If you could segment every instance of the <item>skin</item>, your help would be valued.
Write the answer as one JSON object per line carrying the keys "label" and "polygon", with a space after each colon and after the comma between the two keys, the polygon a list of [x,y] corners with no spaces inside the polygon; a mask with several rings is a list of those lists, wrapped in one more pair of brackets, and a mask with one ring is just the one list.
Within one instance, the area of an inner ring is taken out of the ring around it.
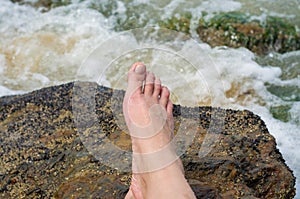
{"label": "skin", "polygon": [[147,72],[146,67],[143,63],[137,62],[131,67],[128,73],[128,86],[123,103],[123,109],[125,120],[131,136],[133,156],[132,169],[132,179],[130,188],[125,198],[128,199],[175,198],[196,198],[185,178],[181,160],[176,154],[174,146],[172,142],[173,135],[174,121],[172,112],[173,108],[173,104],[169,98],[170,92],[167,88],[162,86],[160,81],[153,73]]}

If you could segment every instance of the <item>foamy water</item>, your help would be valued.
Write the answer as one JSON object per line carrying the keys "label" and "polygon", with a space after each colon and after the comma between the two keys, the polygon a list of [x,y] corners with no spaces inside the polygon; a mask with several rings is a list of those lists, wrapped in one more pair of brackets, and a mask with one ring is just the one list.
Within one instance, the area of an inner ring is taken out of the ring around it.
{"label": "foamy water", "polygon": [[[243,0],[237,1],[185,1],[181,0],[169,1],[154,1],[149,5],[144,5],[145,1],[137,0],[127,4],[120,1],[113,6],[111,15],[105,16],[95,10],[89,8],[95,1],[90,0],[80,3],[74,2],[70,5],[56,8],[44,13],[29,6],[14,4],[7,1],[0,1],[0,96],[18,94],[48,86],[55,85],[75,80],[92,80],[102,84],[117,88],[125,88],[125,75],[129,65],[137,59],[143,60],[149,67],[153,71],[159,75],[163,83],[171,89],[175,101],[184,105],[211,105],[237,109],[248,109],[259,115],[265,122],[271,134],[275,137],[281,152],[297,178],[296,188],[300,191],[300,153],[297,147],[300,143],[300,102],[299,98],[300,82],[300,51],[291,52],[282,55],[272,54],[258,62],[252,52],[244,48],[234,49],[221,47],[213,48],[204,43],[196,43],[196,33],[192,32],[193,39],[187,40],[181,48],[175,52],[162,50],[163,46],[159,46],[155,49],[141,50],[127,52],[126,49],[141,47],[134,36],[120,38],[116,29],[123,20],[120,16],[126,17],[126,13],[131,5],[140,12],[140,20],[142,25],[144,19],[148,19],[146,25],[156,25],[158,18],[166,19],[174,14],[189,11],[193,13],[191,28],[195,27],[202,11],[208,12],[208,17],[213,16],[214,12],[240,10],[251,13],[254,18],[262,19],[268,15],[285,17],[299,26],[300,12],[299,1],[294,0],[286,1],[274,1],[270,3],[262,0],[255,3]],[[94,68],[85,68],[86,59],[99,45],[102,52],[111,52],[102,57],[101,63]],[[270,111],[284,106],[288,107],[286,120],[277,120]],[[120,43],[111,42],[107,45],[106,41],[120,41]],[[103,3],[109,5],[109,0]],[[199,60],[196,64],[192,61]],[[194,52],[189,54],[183,52]]]}

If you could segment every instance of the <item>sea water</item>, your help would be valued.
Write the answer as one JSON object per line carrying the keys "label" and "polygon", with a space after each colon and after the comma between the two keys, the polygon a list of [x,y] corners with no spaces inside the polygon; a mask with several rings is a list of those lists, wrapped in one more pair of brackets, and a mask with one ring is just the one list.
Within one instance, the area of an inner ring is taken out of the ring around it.
{"label": "sea water", "polygon": [[[207,17],[211,17],[216,13],[223,11],[242,11],[256,19],[263,20],[268,16],[276,16],[286,18],[300,30],[300,2],[296,0],[280,1],[210,0],[206,1],[160,0],[105,1],[89,0],[85,1],[73,0],[70,4],[53,8],[49,12],[44,8],[36,8],[29,6],[38,0],[24,0],[25,4],[21,5],[2,0],[0,6],[0,96],[20,94],[44,87],[65,83],[70,81],[79,80],[95,81],[106,86],[122,89],[126,87],[126,72],[131,64],[137,59],[144,61],[152,71],[159,75],[163,83],[169,87],[172,92],[172,100],[186,106],[203,105],[210,105],[242,110],[247,109],[259,115],[265,122],[269,131],[276,139],[278,146],[288,166],[293,170],[297,180],[296,185],[298,198],[300,187],[300,155],[298,147],[300,143],[300,51],[296,51],[283,54],[271,53],[264,57],[258,57],[252,52],[244,48],[234,49],[226,47],[217,47],[213,48],[199,39],[195,31],[199,17],[205,12]],[[138,43],[135,34],[127,33],[123,35],[122,30],[130,20],[142,27],[157,26],[159,20],[165,20],[173,16],[179,16],[187,11],[192,13],[191,30],[191,38],[185,38],[180,50],[163,49],[171,43],[166,42],[161,46],[157,41],[144,44]],[[95,50],[101,59],[93,68],[93,64],[87,65]]]}

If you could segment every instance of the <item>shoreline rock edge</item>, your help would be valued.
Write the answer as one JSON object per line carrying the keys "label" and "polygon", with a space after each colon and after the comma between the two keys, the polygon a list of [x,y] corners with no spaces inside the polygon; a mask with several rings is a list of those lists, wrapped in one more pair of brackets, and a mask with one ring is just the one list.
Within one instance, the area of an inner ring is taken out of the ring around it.
{"label": "shoreline rock edge", "polygon": [[[108,140],[123,151],[130,151],[130,138],[121,126],[122,121],[116,122],[116,114],[122,118],[122,111],[121,107],[124,91],[119,91],[99,86],[95,83],[85,82],[72,82],[66,84],[45,88],[22,95],[0,97],[0,198],[17,198],[21,197],[30,198],[122,198],[126,194],[130,181],[130,172],[124,172],[105,165],[101,159],[97,158],[96,152],[105,150],[103,145],[104,139]],[[268,131],[263,121],[256,115],[249,111],[244,111],[207,107],[198,107],[192,108],[175,105],[174,114],[176,129],[184,127],[187,136],[191,134],[191,128],[197,121],[197,130],[192,143],[181,156],[184,165],[187,178],[198,198],[293,198],[295,194],[295,178],[277,148],[275,139]],[[86,99],[88,93],[94,93],[92,100],[95,104],[94,109],[96,120],[92,122],[85,116],[75,117],[73,113],[76,108],[85,108],[90,105],[82,100]],[[102,157],[108,161],[114,161],[117,156],[108,152]],[[125,165],[130,169],[131,160],[120,156]],[[95,139],[89,148],[83,143],[90,139]],[[79,85],[80,96],[74,94],[74,88]],[[200,153],[206,146],[210,148],[202,157]],[[76,123],[79,119],[83,121],[81,126]],[[205,146],[204,139],[212,145]],[[79,132],[87,137],[82,137]],[[77,103],[74,107],[74,99]],[[217,125],[221,123],[221,129]]]}

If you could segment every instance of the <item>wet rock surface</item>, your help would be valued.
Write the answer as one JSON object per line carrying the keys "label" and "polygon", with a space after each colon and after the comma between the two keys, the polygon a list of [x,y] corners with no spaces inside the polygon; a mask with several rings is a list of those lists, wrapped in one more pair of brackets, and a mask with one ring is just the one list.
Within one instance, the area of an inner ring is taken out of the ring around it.
{"label": "wet rock surface", "polygon": [[217,46],[226,46],[235,48],[244,47],[259,55],[263,55],[269,52],[276,52],[283,53],[298,50],[300,49],[300,34],[296,26],[292,24],[288,21],[282,18],[268,16],[265,21],[254,20],[249,16],[240,12],[228,12],[226,13],[219,13],[207,21],[204,17],[200,18],[197,33],[202,40],[214,47]]}
{"label": "wet rock surface", "polygon": [[[122,119],[122,112],[121,105],[124,92],[98,86],[94,83],[82,83],[77,82],[46,88],[26,94],[17,96],[0,97],[0,198],[124,198],[130,182],[130,157],[124,152],[130,152],[130,138],[127,134]],[[181,156],[184,165],[187,178],[198,198],[293,198],[295,194],[295,178],[276,147],[275,139],[269,133],[263,121],[256,115],[248,111],[227,110],[219,108],[203,107],[192,108],[175,106],[174,110],[175,122],[175,132],[180,143],[184,141],[183,137],[194,135],[192,143]],[[109,141],[121,149],[124,153],[113,154],[103,143]],[[104,164],[104,161],[112,162],[117,160],[122,161],[123,170],[113,168]],[[178,148],[184,145],[179,144]]]}

